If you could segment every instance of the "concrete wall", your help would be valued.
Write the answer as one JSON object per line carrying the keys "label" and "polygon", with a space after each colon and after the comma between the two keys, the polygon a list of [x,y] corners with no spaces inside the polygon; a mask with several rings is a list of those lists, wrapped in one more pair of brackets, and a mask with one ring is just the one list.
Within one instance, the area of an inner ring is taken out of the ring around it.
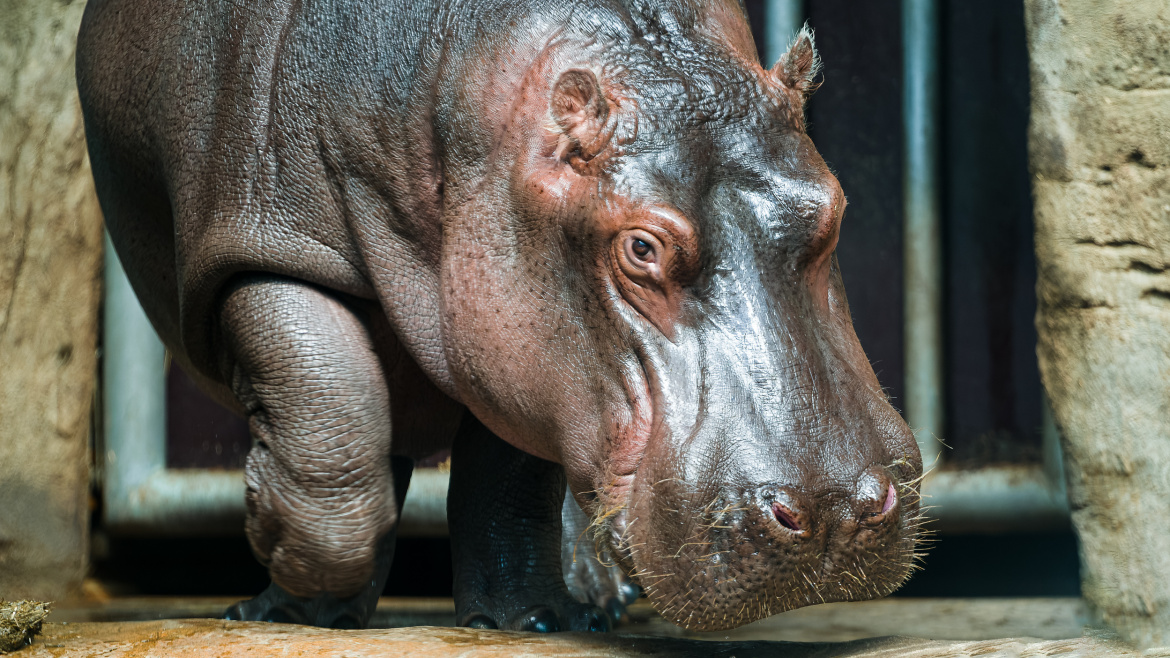
{"label": "concrete wall", "polygon": [[1165,0],[1026,0],[1032,70],[1032,112],[1030,136],[1039,277],[1037,322],[1041,371],[1064,440],[1074,523],[1081,542],[1084,594],[1105,620],[1143,647],[1170,644],[1170,3]]}
{"label": "concrete wall", "polygon": [[101,220],[85,152],[82,121],[74,81],[74,45],[84,1],[0,0],[0,598],[58,599],[79,585],[85,573],[88,548],[90,418],[96,370],[95,355],[99,294]]}

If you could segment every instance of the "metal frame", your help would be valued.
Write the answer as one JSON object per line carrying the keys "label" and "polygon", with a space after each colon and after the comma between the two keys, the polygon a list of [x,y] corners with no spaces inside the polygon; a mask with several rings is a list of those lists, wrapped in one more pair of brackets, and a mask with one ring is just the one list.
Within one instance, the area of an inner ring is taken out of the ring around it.
{"label": "metal frame", "polygon": [[904,81],[903,95],[904,211],[904,345],[914,347],[905,351],[906,420],[915,430],[926,470],[932,469],[940,449],[935,437],[942,436],[944,427],[942,281],[941,215],[939,198],[938,59],[937,29],[938,15],[936,0],[903,0],[902,22]]}
{"label": "metal frame", "polygon": [[767,0],[765,7],[765,29],[768,37],[763,45],[763,64],[767,67],[773,66],[785,52],[804,22],[805,13],[803,0]]}
{"label": "metal frame", "polygon": [[[902,0],[905,78],[904,118],[905,148],[905,341],[914,348],[906,351],[907,413],[931,472],[923,482],[923,494],[941,532],[1000,532],[1068,527],[1069,512],[1058,438],[1046,409],[1043,466],[1010,466],[967,471],[939,470],[937,437],[943,432],[943,413],[940,210],[938,198],[938,131],[937,5],[935,0]],[[107,237],[106,246],[103,380],[104,401],[103,506],[106,529],[114,533],[195,534],[242,532],[245,511],[243,478],[240,471],[172,470],[165,466],[165,351],[140,306]],[[413,477],[401,518],[400,535],[446,535],[447,473],[421,468]],[[780,35],[765,45],[766,58],[774,63],[803,21],[801,0],[770,0],[767,5],[769,35]]]}
{"label": "metal frame", "polygon": [[911,347],[905,350],[906,416],[915,433],[928,475],[922,485],[938,530],[974,532],[1046,529],[1068,527],[1069,511],[1058,436],[1046,405],[1044,411],[1043,466],[1006,466],[969,471],[940,471],[944,413],[942,266],[940,187],[938,173],[940,169],[938,0],[902,0],[902,28],[904,77],[903,116],[904,154],[904,344]]}

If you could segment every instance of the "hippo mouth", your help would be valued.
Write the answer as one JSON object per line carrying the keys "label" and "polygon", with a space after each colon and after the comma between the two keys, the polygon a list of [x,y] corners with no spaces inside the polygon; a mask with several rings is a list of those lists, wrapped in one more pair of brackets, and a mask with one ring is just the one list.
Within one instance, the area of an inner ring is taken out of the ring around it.
{"label": "hippo mouth", "polygon": [[653,369],[647,366],[647,357],[639,345],[634,351],[634,363],[628,365],[622,383],[627,402],[628,418],[618,420],[604,460],[608,467],[606,481],[600,491],[604,516],[612,516],[628,508],[636,476],[651,442],[664,427],[660,390]]}
{"label": "hippo mouth", "polygon": [[635,344],[633,351],[634,358],[621,379],[627,402],[628,416],[625,423],[617,423],[604,460],[608,467],[604,485],[598,488],[598,506],[591,525],[592,535],[600,558],[618,563],[637,582],[632,556],[629,532],[632,524],[630,513],[636,479],[649,445],[665,429],[660,392],[654,370],[647,365],[648,359],[644,345]]}
{"label": "hippo mouth", "polygon": [[[627,502],[596,521],[598,546],[626,570],[661,616],[688,630],[714,631],[737,627],[778,613],[820,603],[881,598],[893,592],[909,578],[922,556],[917,550],[923,521],[917,479],[908,475],[888,484],[879,504],[871,512],[841,521],[831,528],[802,513],[772,487],[760,487],[746,494],[715,499],[698,509],[680,504],[669,483],[656,497],[675,502],[649,507],[634,487]],[[667,523],[653,523],[641,516],[648,514],[668,517]],[[663,515],[662,510],[671,504],[683,510],[682,514]],[[656,531],[668,525],[679,531],[655,537]],[[882,523],[895,518],[895,524]]]}

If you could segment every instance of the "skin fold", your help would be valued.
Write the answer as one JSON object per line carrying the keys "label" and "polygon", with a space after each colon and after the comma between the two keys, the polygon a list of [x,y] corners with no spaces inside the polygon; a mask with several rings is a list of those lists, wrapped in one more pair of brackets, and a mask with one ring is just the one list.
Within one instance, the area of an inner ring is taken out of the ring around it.
{"label": "skin fold", "polygon": [[[449,509],[459,624],[525,630],[604,630],[640,587],[657,611],[685,628],[718,631],[807,604],[885,596],[910,575],[918,531],[921,460],[911,433],[884,394],[853,330],[834,251],[847,200],[804,131],[803,107],[819,68],[811,34],[805,30],[773,68],[761,68],[738,0],[355,0],[284,2],[91,0],[78,37],[77,74],[95,180],[111,238],[148,315],[175,358],[215,396],[248,416],[255,442],[246,466],[249,541],[274,580],[267,593],[233,607],[228,616],[344,627],[366,625],[392,557],[393,535],[412,460],[453,449]],[[592,546],[592,562],[574,559],[564,544]]]}

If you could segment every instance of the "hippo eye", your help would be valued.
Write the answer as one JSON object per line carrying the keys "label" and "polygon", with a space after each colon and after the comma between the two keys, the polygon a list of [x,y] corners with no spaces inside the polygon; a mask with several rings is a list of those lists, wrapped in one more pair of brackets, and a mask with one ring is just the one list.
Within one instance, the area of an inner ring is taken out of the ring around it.
{"label": "hippo eye", "polygon": [[633,284],[639,286],[661,286],[665,281],[666,269],[673,255],[658,237],[649,231],[641,228],[634,228],[622,232],[616,238],[613,244],[613,255],[620,272]]}
{"label": "hippo eye", "polygon": [[643,238],[636,234],[627,236],[625,242],[626,257],[631,261],[638,264],[640,266],[644,266],[656,262],[656,250],[655,245],[651,242],[652,238],[647,237]]}

